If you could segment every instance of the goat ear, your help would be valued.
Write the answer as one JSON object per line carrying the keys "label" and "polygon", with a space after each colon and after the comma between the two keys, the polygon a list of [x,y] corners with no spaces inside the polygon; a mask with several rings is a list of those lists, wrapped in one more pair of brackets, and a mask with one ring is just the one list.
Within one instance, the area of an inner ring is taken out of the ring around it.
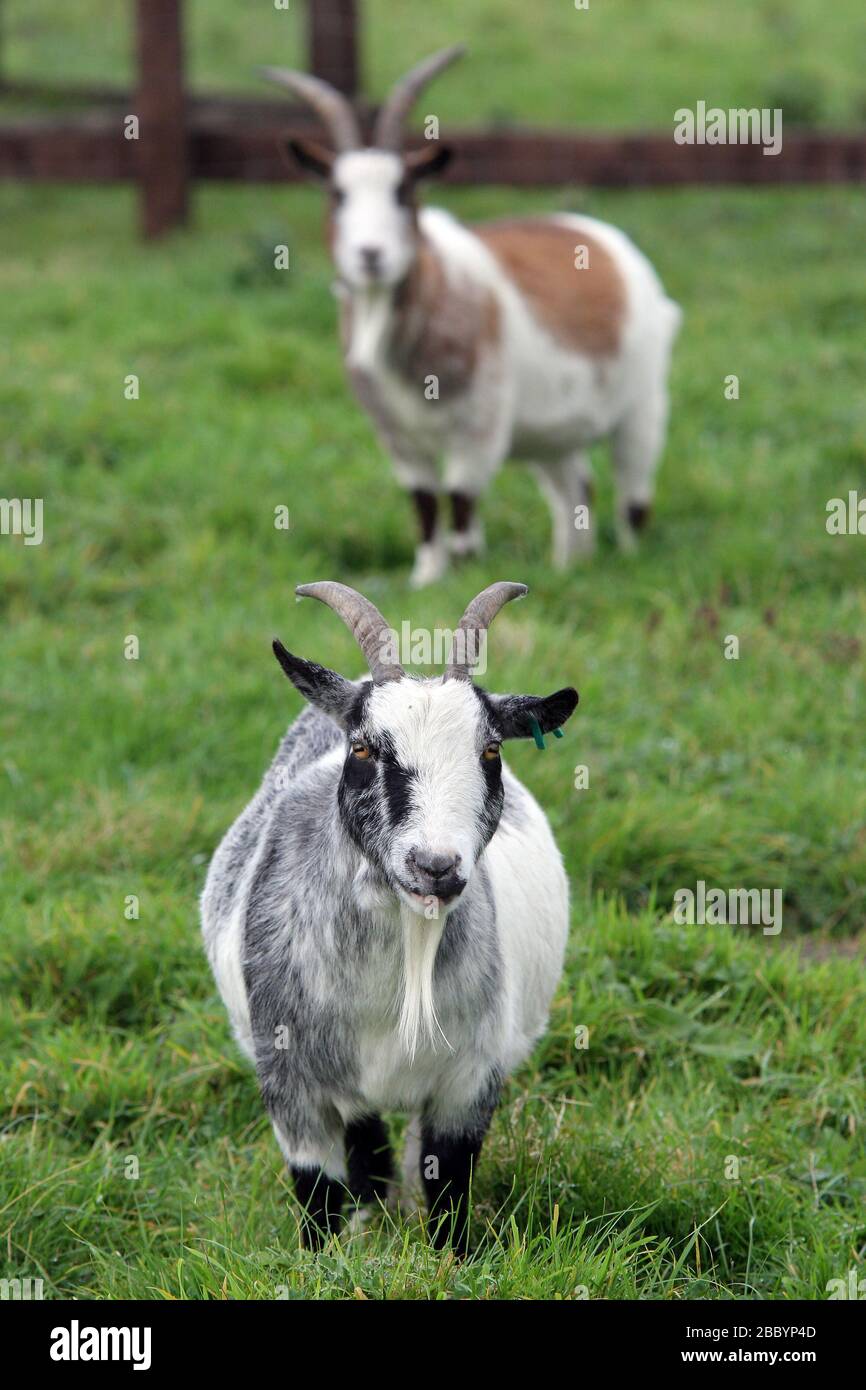
{"label": "goat ear", "polygon": [[309,662],[290,653],[277,638],[272,643],[275,656],[286,675],[305,699],[329,716],[343,729],[347,728],[348,714],[358,698],[358,690],[352,683],[340,675],[313,662]]}
{"label": "goat ear", "polygon": [[414,181],[424,177],[428,177],[439,173],[445,169],[453,157],[453,152],[450,147],[441,145],[437,141],[429,143],[428,147],[408,152],[404,158],[404,165],[407,175]]}
{"label": "goat ear", "polygon": [[327,180],[330,176],[334,160],[334,154],[314,140],[293,138],[288,140],[285,148],[287,152],[302,169],[318,178]]}
{"label": "goat ear", "polygon": [[549,733],[566,722],[577,707],[579,696],[574,688],[565,688],[545,697],[539,697],[522,695],[490,696],[494,714],[504,739],[517,738],[529,738],[534,736],[533,721],[538,725],[541,733]]}

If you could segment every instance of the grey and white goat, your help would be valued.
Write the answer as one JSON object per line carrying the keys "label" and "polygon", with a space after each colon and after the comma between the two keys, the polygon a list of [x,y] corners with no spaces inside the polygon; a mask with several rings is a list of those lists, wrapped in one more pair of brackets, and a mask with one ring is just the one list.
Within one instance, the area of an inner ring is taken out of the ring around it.
{"label": "grey and white goat", "polygon": [[[422,61],[399,82],[378,114],[371,147],[365,147],[357,117],[344,96],[318,79],[291,70],[265,69],[267,76],[291,89],[318,112],[331,134],[333,152],[308,139],[289,142],[300,165],[325,183],[330,193],[329,241],[338,276],[344,354],[350,381],[391,457],[398,480],[414,497],[421,533],[412,579],[419,586],[441,577],[450,553],[469,555],[484,544],[476,501],[509,456],[530,463],[552,509],[554,565],[561,568],[594,545],[589,447],[602,438],[611,442],[617,494],[619,542],[629,547],[647,518],[666,432],[670,352],[681,317],[649,262],[619,230],[589,217],[567,214],[514,218],[466,226],[441,209],[416,207],[418,179],[443,169],[451,154],[437,139],[420,151],[402,152],[404,123],[422,87],[463,52],[457,45]],[[440,522],[439,493],[449,495],[453,529],[447,538]]]}
{"label": "grey and white goat", "polygon": [[420,1143],[420,1174],[438,1241],[466,1249],[468,1184],[504,1078],[524,1059],[543,1030],[559,975],[568,925],[568,889],[562,862],[545,814],[500,758],[501,742],[557,729],[577,706],[577,691],[567,688],[545,697],[490,694],[473,682],[471,668],[489,624],[503,604],[526,593],[524,584],[493,583],[469,604],[454,635],[444,676],[426,679],[408,677],[396,659],[392,633],[374,605],[347,585],[323,581],[296,589],[330,606],[353,631],[371,675],[355,682],[273,645],[279,664],[310,705],[290,726],[258,793],[227,834],[212,860],[201,903],[206,949],[238,1042],[256,1066],[261,1092],[303,1209],[302,1233],[314,1249],[338,1221],[345,1189],[361,1204],[386,1195],[393,1168],[382,1110],[407,1110]]}

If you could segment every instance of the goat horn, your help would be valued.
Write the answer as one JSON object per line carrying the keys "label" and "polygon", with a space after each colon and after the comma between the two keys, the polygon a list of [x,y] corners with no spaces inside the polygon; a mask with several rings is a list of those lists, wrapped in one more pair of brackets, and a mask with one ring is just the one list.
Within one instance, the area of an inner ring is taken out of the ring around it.
{"label": "goat horn", "polygon": [[337,153],[342,153],[357,149],[362,145],[361,131],[356,114],[347,98],[331,85],[309,74],[299,71],[265,66],[260,72],[266,79],[288,88],[315,110],[331,133]]}
{"label": "goat horn", "polygon": [[398,151],[402,148],[404,123],[422,89],[443,70],[449,66],[465,52],[465,44],[455,44],[436,53],[414,66],[394,87],[380,111],[375,125],[374,144],[381,149]]}
{"label": "goat horn", "polygon": [[479,655],[478,647],[480,634],[485,632],[502,607],[508,602],[525,596],[529,590],[526,585],[514,582],[500,581],[490,585],[478,594],[468,605],[453,636],[451,649],[443,680],[456,679],[467,681],[472,679],[472,668],[477,662]]}
{"label": "goat horn", "polygon": [[387,659],[387,652],[393,648],[393,637],[387,623],[373,603],[351,587],[331,580],[297,586],[295,592],[300,597],[312,597],[326,604],[343,620],[358,644],[366,660],[375,685],[399,680],[406,675],[402,667],[396,660]]}

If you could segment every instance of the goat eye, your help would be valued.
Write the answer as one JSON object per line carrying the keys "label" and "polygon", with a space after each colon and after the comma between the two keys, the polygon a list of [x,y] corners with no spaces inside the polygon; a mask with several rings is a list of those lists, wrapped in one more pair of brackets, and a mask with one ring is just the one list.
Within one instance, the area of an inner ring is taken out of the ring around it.
{"label": "goat eye", "polygon": [[409,204],[411,193],[411,186],[408,179],[403,179],[396,189],[396,200],[399,205],[404,206]]}
{"label": "goat eye", "polygon": [[485,747],[482,754],[483,760],[491,761],[499,758],[500,754],[500,744],[497,742],[490,742]]}
{"label": "goat eye", "polygon": [[364,760],[370,758],[370,750],[368,746],[362,742],[354,742],[351,747],[352,754],[359,759]]}
{"label": "goat eye", "polygon": [[340,206],[345,200],[345,195],[344,191],[335,187],[331,191],[331,195],[334,206]]}

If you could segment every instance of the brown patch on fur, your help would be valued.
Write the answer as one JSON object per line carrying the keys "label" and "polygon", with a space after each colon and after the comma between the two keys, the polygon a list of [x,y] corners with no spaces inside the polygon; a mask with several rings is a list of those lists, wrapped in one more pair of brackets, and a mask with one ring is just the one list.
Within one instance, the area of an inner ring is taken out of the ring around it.
{"label": "brown patch on fur", "polygon": [[[406,460],[425,457],[425,451],[419,448],[417,439],[395,415],[389,407],[386,393],[381,390],[374,377],[365,370],[350,368],[348,373],[351,384],[357,398],[374,422],[385,447],[393,456]],[[341,314],[341,337],[345,352],[349,343],[351,311],[347,306]]]}
{"label": "brown patch on fur", "polygon": [[388,355],[391,366],[406,379],[424,388],[426,377],[437,377],[440,398],[461,393],[469,387],[476,365],[486,349],[497,341],[499,329],[499,308],[491,291],[468,284],[456,288],[448,281],[442,261],[422,237],[415,261],[407,278],[396,291],[393,326]]}
{"label": "brown patch on fur", "polygon": [[[589,355],[610,356],[619,350],[626,300],[623,279],[610,252],[587,232],[539,218],[505,220],[473,225],[470,230],[485,244],[526,299],[538,321],[563,345]],[[577,246],[586,246],[588,263],[582,270],[575,266],[575,251]]]}
{"label": "brown patch on fur", "polygon": [[[469,387],[476,365],[487,349],[497,342],[499,331],[499,306],[491,291],[468,284],[457,288],[449,282],[440,259],[425,240],[420,239],[417,256],[406,279],[395,291],[392,322],[385,356],[390,367],[423,394],[428,376],[436,376],[440,399],[461,394]],[[351,303],[347,299],[341,307],[340,334],[344,352],[348,351],[351,338]]]}
{"label": "brown patch on fur", "polygon": [[[430,398],[430,408],[461,395],[471,387],[475,369],[487,350],[497,343],[500,329],[498,304],[492,292],[470,284],[457,287],[448,282],[441,261],[423,237],[419,238],[417,257],[405,281],[395,290],[392,321],[385,351],[387,365],[417,391],[419,399],[424,402],[428,376],[437,378],[438,398]],[[362,368],[349,368],[349,377],[357,398],[372,417],[387,448],[398,458],[435,460],[435,450],[396,417],[374,374]],[[352,303],[347,296],[340,303],[340,339],[344,355],[349,353],[352,330]]]}

